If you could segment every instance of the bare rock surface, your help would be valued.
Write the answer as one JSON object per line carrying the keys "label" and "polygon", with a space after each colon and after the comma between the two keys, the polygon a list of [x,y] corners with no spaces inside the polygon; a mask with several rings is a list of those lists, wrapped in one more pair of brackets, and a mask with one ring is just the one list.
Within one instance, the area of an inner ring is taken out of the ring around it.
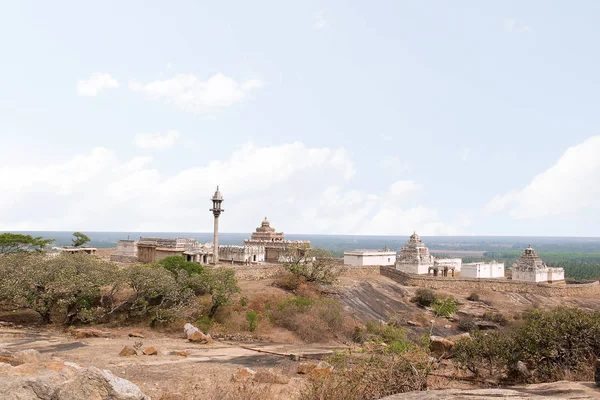
{"label": "bare rock surface", "polygon": [[151,400],[143,393],[138,386],[127,380],[117,377],[107,370],[102,370],[95,367],[83,368],[74,363],[52,362],[44,363],[26,363],[16,367],[6,367],[0,369],[0,392],[5,400],[74,400],[83,399],[106,400]]}
{"label": "bare rock surface", "polygon": [[383,400],[484,400],[497,398],[515,400],[581,400],[596,399],[600,398],[600,390],[596,388],[593,383],[585,382],[578,382],[561,381],[551,383],[509,387],[507,388],[491,388],[466,390],[458,389],[436,390],[417,392],[403,393],[385,397]]}

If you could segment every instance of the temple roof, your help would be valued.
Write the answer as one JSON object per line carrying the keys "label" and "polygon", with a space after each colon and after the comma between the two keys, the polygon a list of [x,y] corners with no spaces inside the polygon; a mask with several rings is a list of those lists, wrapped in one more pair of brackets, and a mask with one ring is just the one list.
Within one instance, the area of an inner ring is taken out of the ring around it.
{"label": "temple roof", "polygon": [[513,269],[526,271],[527,270],[534,270],[547,269],[547,266],[536,253],[534,249],[530,245],[524,251],[520,258],[513,264]]}
{"label": "temple roof", "polygon": [[213,202],[215,200],[219,201],[223,201],[224,199],[219,190],[219,189],[218,185],[217,188],[212,198]]}
{"label": "temple roof", "polygon": [[406,245],[402,248],[398,257],[398,261],[402,263],[408,263],[429,264],[434,262],[433,258],[430,254],[428,249],[425,245],[421,240],[418,234],[417,235],[415,231],[410,237]]}

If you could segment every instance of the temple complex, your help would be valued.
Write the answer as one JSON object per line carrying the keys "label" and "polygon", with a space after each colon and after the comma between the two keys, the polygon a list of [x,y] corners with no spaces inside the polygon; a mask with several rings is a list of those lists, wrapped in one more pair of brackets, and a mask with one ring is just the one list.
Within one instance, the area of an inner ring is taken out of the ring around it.
{"label": "temple complex", "polygon": [[551,283],[564,281],[564,268],[552,268],[547,266],[536,253],[534,249],[530,246],[528,246],[522,255],[512,266],[512,280],[516,281],[535,282],[546,282]]}
{"label": "temple complex", "polygon": [[280,262],[282,259],[290,249],[297,248],[310,248],[310,241],[299,241],[285,240],[283,232],[276,232],[276,230],[270,226],[270,223],[266,217],[261,224],[251,236],[251,238],[244,240],[244,246],[256,246],[264,248],[264,261],[269,262]]}
{"label": "temple complex", "polygon": [[434,267],[434,258],[430,254],[428,249],[415,232],[411,235],[407,244],[401,249],[400,254],[397,258],[396,263],[396,269],[405,273],[418,274],[428,274],[431,268]]}

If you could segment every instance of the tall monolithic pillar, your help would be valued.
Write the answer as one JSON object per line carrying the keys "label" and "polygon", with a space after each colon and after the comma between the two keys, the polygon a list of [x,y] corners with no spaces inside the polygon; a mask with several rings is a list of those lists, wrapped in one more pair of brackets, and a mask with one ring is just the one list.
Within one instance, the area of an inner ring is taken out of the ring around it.
{"label": "tall monolithic pillar", "polygon": [[214,237],[213,244],[214,242],[213,255],[213,264],[216,265],[219,260],[218,233],[218,222],[220,214],[225,211],[220,207],[224,199],[219,190],[219,188],[217,185],[217,189],[212,198],[213,207],[208,211],[212,211],[214,216]]}

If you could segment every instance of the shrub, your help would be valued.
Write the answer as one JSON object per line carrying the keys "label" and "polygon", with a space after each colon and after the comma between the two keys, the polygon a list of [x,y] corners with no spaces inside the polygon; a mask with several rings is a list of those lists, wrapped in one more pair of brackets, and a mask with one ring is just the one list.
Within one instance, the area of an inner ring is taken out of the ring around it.
{"label": "shrub", "polygon": [[467,300],[472,301],[480,301],[480,297],[479,294],[475,293],[471,293],[467,298]]}
{"label": "shrub", "polygon": [[270,320],[273,324],[287,329],[295,333],[305,342],[315,342],[324,340],[335,337],[338,332],[345,332],[343,308],[339,302],[331,299],[313,299],[297,296],[290,296],[284,300],[277,302],[272,308],[266,307],[267,313]]}
{"label": "shrub", "polygon": [[496,313],[489,311],[485,313],[484,312],[483,318],[484,320],[494,322],[499,324],[503,326],[507,324],[509,322],[508,321],[504,314],[500,313]]}
{"label": "shrub", "polygon": [[70,325],[77,323],[102,322],[114,317],[135,318],[150,318],[152,323],[169,321],[190,302],[194,293],[188,286],[187,274],[181,272],[175,275],[156,265],[135,265],[127,269],[120,270],[113,264],[87,254],[62,254],[55,257],[48,257],[42,254],[19,253],[0,257],[0,274],[3,278],[0,282],[0,297],[15,307],[24,307],[36,311],[41,317],[44,323],[56,322]]}
{"label": "shrub", "polygon": [[457,325],[459,330],[466,332],[470,332],[476,330],[478,330],[478,326],[476,324],[476,320],[472,317],[466,317],[468,318],[461,319],[458,323]]}
{"label": "shrub", "polygon": [[303,277],[292,273],[286,273],[275,279],[274,285],[288,291],[296,291],[301,284],[306,281]]}
{"label": "shrub", "polygon": [[229,268],[213,268],[211,269],[206,269],[198,276],[200,280],[200,285],[205,291],[207,293],[211,295],[211,307],[208,316],[213,317],[219,307],[227,305],[234,294],[240,291],[237,285],[237,281],[234,270]]}
{"label": "shrub", "polygon": [[248,330],[252,332],[254,332],[256,329],[258,325],[258,315],[256,312],[252,311],[248,311],[246,314],[246,319],[248,322]]}
{"label": "shrub", "polygon": [[435,299],[435,295],[433,291],[429,289],[417,289],[416,294],[411,300],[416,303],[426,307],[430,306],[434,303]]}
{"label": "shrub", "polygon": [[158,262],[161,266],[174,274],[181,270],[186,271],[188,275],[201,274],[204,270],[203,266],[194,262],[187,261],[183,256],[179,255],[172,256],[166,257]]}
{"label": "shrub", "polygon": [[[519,381],[546,382],[575,377],[584,380],[590,380],[594,377],[591,366],[600,355],[600,313],[570,308],[557,308],[549,311],[534,310],[524,314],[522,324],[514,330],[489,332],[475,332],[472,340],[460,340],[455,347],[455,360],[473,372],[481,374],[485,370],[491,377],[509,378]],[[524,362],[532,375],[527,377],[514,373],[518,361]]]}
{"label": "shrub", "polygon": [[424,352],[414,351],[403,356],[393,355],[373,355],[367,358],[340,354],[331,357],[327,360],[335,366],[334,373],[326,377],[313,377],[309,384],[301,393],[300,399],[305,400],[361,400],[382,398],[394,394],[425,389],[429,370],[427,356]]}
{"label": "shrub", "polygon": [[337,266],[335,258],[326,250],[318,248],[311,248],[303,249],[293,248],[286,254],[283,266],[288,272],[302,278],[307,282],[314,282],[324,284],[331,284],[341,272]]}
{"label": "shrub", "polygon": [[436,316],[447,317],[451,316],[457,312],[457,303],[455,298],[451,297],[437,297],[434,302],[432,306],[433,311],[436,313]]}

